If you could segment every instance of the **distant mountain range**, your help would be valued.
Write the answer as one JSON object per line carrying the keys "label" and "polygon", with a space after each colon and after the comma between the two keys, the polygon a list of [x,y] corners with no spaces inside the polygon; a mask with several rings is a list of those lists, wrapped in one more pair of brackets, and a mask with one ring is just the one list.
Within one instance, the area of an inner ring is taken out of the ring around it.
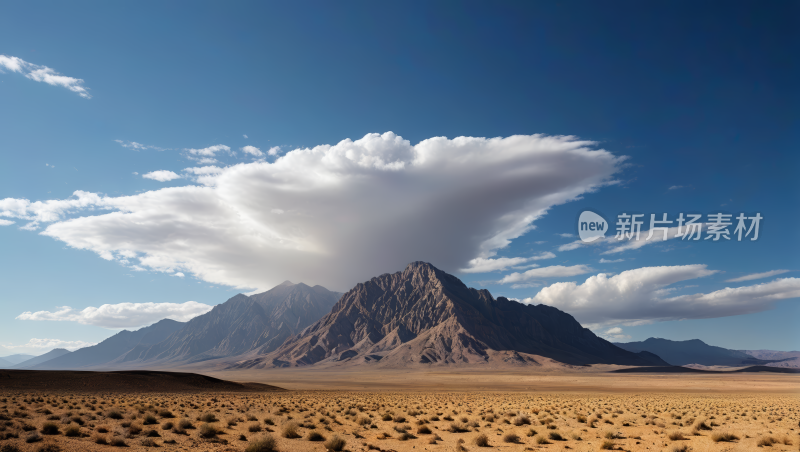
{"label": "distant mountain range", "polygon": [[12,366],[18,364],[35,357],[34,355],[24,354],[15,354],[6,356],[0,358],[0,366]]}
{"label": "distant mountain range", "polygon": [[699,340],[683,341],[650,338],[646,341],[614,344],[598,337],[568,314],[547,305],[525,305],[502,297],[494,298],[488,291],[469,288],[457,278],[423,262],[414,262],[400,272],[382,275],[357,285],[345,294],[330,291],[323,287],[285,282],[268,291],[250,296],[239,294],[186,323],[164,320],[135,331],[122,331],[96,345],[73,351],[57,349],[41,356],[17,355],[0,358],[0,368],[57,370],[173,369],[189,365],[232,369],[307,366],[375,366],[382,367],[487,365],[494,366],[533,366],[552,361],[569,365],[611,364],[633,366],[667,366],[671,365],[730,366],[765,365],[793,367],[800,361],[799,352],[739,351],[710,346]]}
{"label": "distant mountain range", "polygon": [[27,368],[33,370],[70,370],[101,367],[113,367],[109,363],[139,345],[149,345],[159,343],[183,327],[184,323],[168,319],[164,319],[154,324],[135,331],[124,330],[95,345],[79,349],[71,353],[49,360]]}
{"label": "distant mountain range", "polygon": [[762,360],[768,360],[772,361],[768,366],[775,367],[779,367],[800,368],[800,351],[784,351],[762,350],[738,350],[741,352]]}
{"label": "distant mountain range", "polygon": [[136,347],[114,362],[130,364],[144,363],[153,364],[168,364],[189,363],[239,355],[251,351],[265,353],[275,350],[290,336],[299,332],[330,311],[341,295],[319,286],[311,287],[301,283],[295,284],[287,281],[266,292],[250,296],[240,294],[213,308],[210,312],[192,319],[181,329],[163,341],[147,347]]}
{"label": "distant mountain range", "polygon": [[768,356],[773,357],[777,354],[796,353],[795,358],[800,355],[796,352],[783,352],[761,351],[759,358],[745,351],[725,349],[721,347],[711,346],[698,339],[682,341],[675,341],[658,338],[650,338],[642,342],[615,343],[622,348],[634,352],[648,351],[657,355],[669,363],[676,366],[684,366],[694,364],[705,366],[721,366],[734,367],[764,365],[775,366],[787,361],[788,355],[777,358],[763,359]]}
{"label": "distant mountain range", "polygon": [[42,355],[37,356],[32,358],[10,367],[7,369],[27,369],[48,361],[70,353],[70,351],[62,348],[56,348]]}
{"label": "distant mountain range", "polygon": [[403,271],[379,276],[357,286],[345,294],[327,315],[297,335],[288,339],[276,351],[235,363],[232,368],[250,368],[304,366],[326,363],[342,363],[363,364],[377,362],[382,366],[403,366],[419,364],[536,364],[536,355],[568,364],[581,365],[600,363],[632,365],[667,365],[660,358],[647,352],[633,353],[624,350],[597,336],[582,326],[571,316],[553,307],[525,305],[501,297],[494,299],[488,291],[469,288],[457,278],[423,262],[414,262]]}
{"label": "distant mountain range", "polygon": [[341,295],[319,286],[311,287],[304,284],[294,284],[287,281],[266,292],[250,296],[240,294],[215,307],[209,312],[184,323],[166,319],[147,327],[134,331],[124,330],[96,345],[83,348],[69,354],[45,361],[28,368],[34,370],[54,370],[176,367],[182,364],[238,355],[248,352],[268,352],[274,350],[288,337],[299,332],[328,312]]}

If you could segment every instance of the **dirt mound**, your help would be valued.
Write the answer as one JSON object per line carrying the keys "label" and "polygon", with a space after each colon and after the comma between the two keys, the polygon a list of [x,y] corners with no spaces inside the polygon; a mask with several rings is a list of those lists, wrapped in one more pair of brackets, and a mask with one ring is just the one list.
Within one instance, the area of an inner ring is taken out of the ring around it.
{"label": "dirt mound", "polygon": [[104,372],[76,371],[0,370],[0,390],[41,391],[54,392],[151,392],[158,393],[181,392],[255,392],[282,391],[282,388],[258,383],[240,383],[223,380],[199,374],[156,371],[126,371]]}

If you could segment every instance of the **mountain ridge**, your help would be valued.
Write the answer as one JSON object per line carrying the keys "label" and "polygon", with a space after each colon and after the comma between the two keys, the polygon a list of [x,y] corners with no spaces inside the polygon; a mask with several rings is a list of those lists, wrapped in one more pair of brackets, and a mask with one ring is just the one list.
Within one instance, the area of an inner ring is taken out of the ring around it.
{"label": "mountain ridge", "polygon": [[230,368],[248,368],[302,366],[336,362],[366,363],[377,362],[388,365],[481,363],[501,361],[510,364],[536,364],[536,356],[542,356],[573,365],[608,363],[631,365],[664,365],[664,361],[648,353],[639,355],[624,350],[598,337],[582,326],[571,316],[553,307],[525,305],[500,296],[495,300],[488,290],[469,288],[455,276],[448,274],[425,262],[412,262],[403,271],[378,276],[357,285],[342,296],[329,313],[301,332],[289,338],[275,351],[234,363]]}
{"label": "mountain ridge", "polygon": [[672,365],[679,366],[694,364],[706,366],[741,366],[768,365],[780,360],[763,360],[743,352],[710,345],[698,339],[679,341],[651,337],[644,341],[615,344],[620,347],[633,352],[646,351],[656,354]]}

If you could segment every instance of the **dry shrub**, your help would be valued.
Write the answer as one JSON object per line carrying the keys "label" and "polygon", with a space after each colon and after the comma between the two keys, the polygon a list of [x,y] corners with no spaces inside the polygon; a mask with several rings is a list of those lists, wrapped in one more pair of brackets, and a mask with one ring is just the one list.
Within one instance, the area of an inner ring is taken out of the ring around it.
{"label": "dry shrub", "polygon": [[667,436],[670,440],[675,441],[680,440],[684,440],[686,439],[682,433],[683,432],[678,431],[674,431],[669,433],[668,434]]}
{"label": "dry shrub", "polygon": [[257,433],[262,431],[262,428],[260,424],[258,423],[253,423],[248,426],[248,432],[253,433]]}
{"label": "dry shrub", "polygon": [[308,441],[312,441],[316,442],[325,440],[325,437],[321,434],[320,433],[315,431],[312,431],[308,433],[307,438]]}
{"label": "dry shrub", "polygon": [[457,422],[451,422],[449,427],[449,431],[452,433],[461,433],[469,431],[468,427],[465,424]]}
{"label": "dry shrub", "polygon": [[153,440],[149,438],[145,438],[141,441],[141,445],[145,447],[159,447],[159,445]]}
{"label": "dry shrub", "polygon": [[550,444],[550,440],[549,442],[543,435],[536,435],[533,439],[536,444],[544,445],[545,444]]}
{"label": "dry shrub", "polygon": [[690,449],[688,445],[684,444],[680,444],[678,445],[674,445],[668,450],[671,452],[688,452]]}
{"label": "dry shrub", "polygon": [[122,437],[113,437],[109,442],[110,445],[117,447],[127,447],[127,444]]}
{"label": "dry shrub", "polygon": [[429,427],[425,425],[421,425],[417,430],[417,434],[430,434],[432,433]]}
{"label": "dry shrub", "polygon": [[527,414],[521,414],[513,418],[512,423],[516,426],[529,425],[531,422]]}
{"label": "dry shrub", "polygon": [[41,429],[41,433],[45,435],[57,435],[61,432],[60,431],[56,423],[50,422],[45,422],[42,427]]}
{"label": "dry shrub", "polygon": [[250,442],[244,452],[275,452],[277,449],[277,442],[273,436],[266,434]]}
{"label": "dry shrub", "polygon": [[757,447],[771,446],[775,444],[780,442],[775,438],[771,436],[764,436],[766,437],[761,437],[757,442]]}
{"label": "dry shrub", "polygon": [[325,449],[331,450],[335,452],[339,452],[343,450],[346,444],[346,441],[338,436],[335,435],[323,444],[327,448]]}
{"label": "dry shrub", "polygon": [[730,432],[716,432],[711,435],[712,442],[730,442],[734,441],[739,440],[739,437],[734,434]]}
{"label": "dry shrub", "polygon": [[143,424],[146,425],[150,425],[157,424],[158,422],[156,418],[156,417],[151,414],[147,414],[143,419]]}
{"label": "dry shrub", "polygon": [[216,414],[212,413],[206,413],[202,415],[201,415],[199,419],[201,421],[206,423],[217,422]]}
{"label": "dry shrub", "polygon": [[507,443],[516,443],[520,441],[520,437],[515,433],[511,432],[509,432],[504,435],[503,436],[503,441]]}
{"label": "dry shrub", "polygon": [[605,439],[600,445],[600,449],[603,450],[613,450],[615,446],[615,442],[613,440]]}
{"label": "dry shrub", "polygon": [[473,441],[474,444],[479,447],[490,447],[489,440],[486,434],[480,434],[474,438]]}
{"label": "dry shrub", "polygon": [[299,425],[293,422],[289,422],[283,426],[281,434],[284,438],[291,439],[295,439],[301,437],[297,430]]}
{"label": "dry shrub", "polygon": [[407,432],[403,432],[398,435],[398,440],[401,441],[405,441],[410,439],[414,439],[415,437],[411,434]]}
{"label": "dry shrub", "polygon": [[565,440],[559,432],[555,432],[555,431],[549,433],[549,439],[556,441],[563,441]]}
{"label": "dry shrub", "polygon": [[96,435],[93,437],[93,441],[97,444],[104,445],[108,444],[108,443],[105,436],[101,435]]}
{"label": "dry shrub", "polygon": [[206,423],[201,426],[198,433],[201,438],[209,439],[213,438],[217,436],[219,432],[216,427],[210,424]]}
{"label": "dry shrub", "polygon": [[193,429],[194,427],[192,423],[187,419],[181,419],[178,424],[179,429]]}

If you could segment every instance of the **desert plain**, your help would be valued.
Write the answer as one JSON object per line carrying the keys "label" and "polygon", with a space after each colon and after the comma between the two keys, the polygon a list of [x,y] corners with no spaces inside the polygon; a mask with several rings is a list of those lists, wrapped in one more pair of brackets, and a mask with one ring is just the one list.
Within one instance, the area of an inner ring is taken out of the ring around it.
{"label": "desert plain", "polygon": [[139,388],[102,386],[101,390],[74,388],[17,389],[0,385],[0,452],[28,451],[36,452],[116,450],[233,451],[393,451],[397,452],[487,450],[519,451],[612,450],[639,451],[705,451],[800,450],[800,377],[796,374],[616,374],[601,365],[578,370],[553,367],[549,369],[379,369],[282,369],[205,372],[223,380],[274,385],[237,390],[229,387],[188,389],[168,384]]}

